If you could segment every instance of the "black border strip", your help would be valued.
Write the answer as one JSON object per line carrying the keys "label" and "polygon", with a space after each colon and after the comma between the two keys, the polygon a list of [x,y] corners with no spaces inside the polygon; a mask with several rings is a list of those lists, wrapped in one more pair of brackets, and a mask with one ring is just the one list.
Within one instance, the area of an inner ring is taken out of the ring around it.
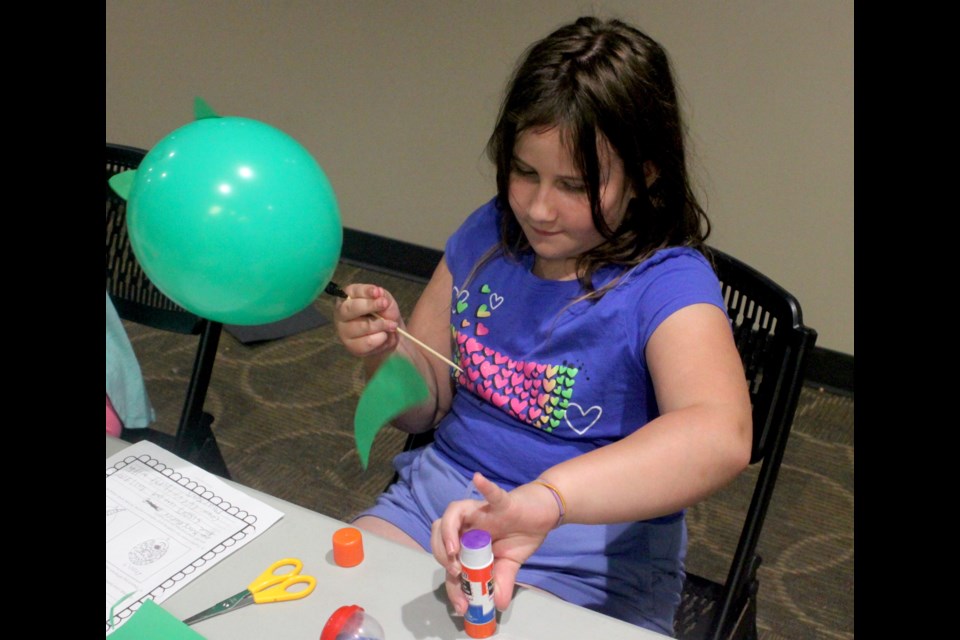
{"label": "black border strip", "polygon": [[[442,255],[442,251],[353,229],[344,228],[344,242],[340,258],[346,263],[426,283]],[[808,360],[805,383],[810,386],[827,388],[838,393],[854,395],[854,356],[820,347],[815,347]]]}
{"label": "black border strip", "polygon": [[425,283],[429,280],[442,255],[441,251],[402,241],[396,240],[357,230],[344,228],[344,238],[341,259],[347,263],[420,281]]}
{"label": "black border strip", "polygon": [[808,386],[823,387],[842,394],[852,396],[854,395],[854,356],[820,347],[815,347],[808,358],[805,382]]}

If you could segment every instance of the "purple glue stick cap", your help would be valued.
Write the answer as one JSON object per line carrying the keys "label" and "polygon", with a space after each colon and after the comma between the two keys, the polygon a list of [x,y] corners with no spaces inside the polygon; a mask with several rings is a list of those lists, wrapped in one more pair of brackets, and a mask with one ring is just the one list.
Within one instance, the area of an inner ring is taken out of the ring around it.
{"label": "purple glue stick cap", "polygon": [[492,538],[488,531],[478,529],[474,529],[464,534],[461,538],[461,545],[460,560],[463,565],[472,568],[478,568],[486,566],[493,561],[492,544]]}

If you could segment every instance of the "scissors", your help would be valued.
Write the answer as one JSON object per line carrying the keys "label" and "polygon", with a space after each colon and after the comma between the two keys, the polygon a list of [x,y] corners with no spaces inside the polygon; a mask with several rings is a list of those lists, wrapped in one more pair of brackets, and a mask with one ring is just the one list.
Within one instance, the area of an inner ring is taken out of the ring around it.
{"label": "scissors", "polygon": [[[183,621],[188,625],[255,603],[259,604],[279,602],[301,599],[312,593],[316,585],[316,580],[313,576],[300,575],[303,565],[301,560],[294,558],[284,558],[273,563],[242,591]],[[288,590],[292,585],[305,584],[305,588],[294,591]],[[292,566],[293,570],[277,574],[277,570],[285,566]]]}

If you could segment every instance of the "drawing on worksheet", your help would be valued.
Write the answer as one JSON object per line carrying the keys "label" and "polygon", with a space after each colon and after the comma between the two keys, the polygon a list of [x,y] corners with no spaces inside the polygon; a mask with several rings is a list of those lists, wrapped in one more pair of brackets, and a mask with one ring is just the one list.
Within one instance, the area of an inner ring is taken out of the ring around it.
{"label": "drawing on worksheet", "polygon": [[165,540],[149,539],[137,545],[129,552],[128,557],[133,564],[141,566],[151,564],[160,560],[166,553],[168,549],[168,544]]}
{"label": "drawing on worksheet", "polygon": [[[106,460],[106,609],[108,634],[120,626],[147,600],[161,603],[199,575],[265,531],[283,516],[281,512],[148,441],[140,441]],[[110,626],[110,608],[114,610],[114,625]],[[131,596],[114,608],[118,601],[132,592]]]}
{"label": "drawing on worksheet", "polygon": [[117,514],[121,513],[126,510],[121,507],[111,504],[108,498],[106,508],[106,522],[108,529],[112,521],[116,518]]}

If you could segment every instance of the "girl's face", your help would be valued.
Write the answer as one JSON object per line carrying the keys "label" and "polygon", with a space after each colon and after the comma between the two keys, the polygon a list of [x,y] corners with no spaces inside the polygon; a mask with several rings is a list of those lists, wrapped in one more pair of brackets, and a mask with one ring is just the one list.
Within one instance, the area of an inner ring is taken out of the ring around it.
{"label": "girl's face", "polygon": [[[516,139],[509,183],[509,203],[536,256],[533,273],[543,279],[568,280],[576,278],[575,258],[605,241],[593,223],[585,183],[563,142],[560,130],[556,127],[544,130],[525,130]],[[598,149],[601,167],[601,203],[604,217],[611,230],[618,227],[634,192],[626,180],[621,160],[603,140]]]}

